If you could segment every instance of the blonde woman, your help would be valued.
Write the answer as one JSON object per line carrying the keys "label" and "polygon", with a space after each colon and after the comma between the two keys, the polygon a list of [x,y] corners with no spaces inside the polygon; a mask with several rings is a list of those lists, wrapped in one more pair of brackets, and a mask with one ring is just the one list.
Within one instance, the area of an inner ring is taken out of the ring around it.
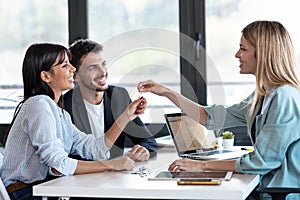
{"label": "blonde woman", "polygon": [[[260,187],[300,187],[300,159],[296,156],[300,154],[300,95],[299,91],[300,85],[295,66],[295,60],[292,42],[288,32],[279,22],[271,21],[256,21],[246,26],[242,31],[242,35],[240,41],[240,48],[234,56],[239,59],[240,74],[253,74],[256,78],[256,88],[254,92],[243,101],[239,103],[226,108],[220,105],[202,106],[193,102],[168,88],[150,80],[138,83],[138,88],[140,92],[151,92],[158,95],[167,97],[186,113],[208,128],[216,130],[222,128],[244,125],[248,125],[248,132],[254,147],[254,152],[248,154],[236,160],[216,161],[198,161],[187,159],[180,159],[175,161],[169,166],[169,170],[181,171],[218,170],[228,170],[242,173],[259,174],[261,178],[260,183]],[[292,196],[299,200],[299,194]]]}

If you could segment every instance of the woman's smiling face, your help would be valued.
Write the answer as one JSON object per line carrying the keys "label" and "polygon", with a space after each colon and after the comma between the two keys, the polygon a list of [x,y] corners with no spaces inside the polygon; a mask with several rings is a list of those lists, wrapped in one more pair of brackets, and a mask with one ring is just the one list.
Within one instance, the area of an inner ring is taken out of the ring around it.
{"label": "woman's smiling face", "polygon": [[257,62],[255,54],[255,47],[252,45],[242,36],[240,40],[240,47],[236,54],[235,53],[235,57],[239,59],[240,65],[239,64],[241,74],[251,74],[255,75],[256,74]]}
{"label": "woman's smiling face", "polygon": [[48,77],[45,82],[46,82],[53,91],[55,95],[55,99],[60,97],[63,91],[74,88],[74,73],[76,69],[70,64],[67,54],[65,54],[64,58],[65,58],[63,62],[59,64],[60,58],[60,57],[57,58],[55,63],[52,67],[52,70],[44,73],[47,73]]}

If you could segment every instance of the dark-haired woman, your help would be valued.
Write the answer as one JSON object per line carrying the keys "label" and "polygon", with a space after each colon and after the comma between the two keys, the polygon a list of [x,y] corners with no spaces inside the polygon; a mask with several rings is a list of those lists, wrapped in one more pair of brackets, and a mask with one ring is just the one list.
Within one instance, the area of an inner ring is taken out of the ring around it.
{"label": "dark-haired woman", "polygon": [[[24,94],[24,98],[16,110],[12,125],[7,138],[3,163],[0,173],[3,181],[9,193],[11,199],[41,199],[32,195],[32,185],[46,180],[49,175],[58,176],[98,172],[106,170],[131,170],[134,166],[134,161],[126,156],[108,160],[110,148],[128,122],[132,120],[144,112],[146,105],[146,99],[139,99],[131,103],[116,121],[111,132],[107,132],[104,136],[96,138],[91,134],[88,135],[79,131],[72,123],[69,114],[63,110],[63,104],[61,96],[63,91],[73,88],[73,77],[75,69],[69,62],[70,53],[65,47],[55,44],[44,43],[40,44],[34,44],[29,47],[24,58],[22,71],[23,75]],[[67,157],[70,153],[79,155],[92,161],[77,160]]]}

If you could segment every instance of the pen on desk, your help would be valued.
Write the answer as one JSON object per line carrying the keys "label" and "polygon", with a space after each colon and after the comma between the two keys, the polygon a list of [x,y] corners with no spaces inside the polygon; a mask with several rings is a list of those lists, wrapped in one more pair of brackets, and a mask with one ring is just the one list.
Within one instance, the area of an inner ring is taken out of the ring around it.
{"label": "pen on desk", "polygon": [[245,147],[241,148],[241,150],[250,151],[248,152],[252,152],[255,151],[251,148],[243,148]]}

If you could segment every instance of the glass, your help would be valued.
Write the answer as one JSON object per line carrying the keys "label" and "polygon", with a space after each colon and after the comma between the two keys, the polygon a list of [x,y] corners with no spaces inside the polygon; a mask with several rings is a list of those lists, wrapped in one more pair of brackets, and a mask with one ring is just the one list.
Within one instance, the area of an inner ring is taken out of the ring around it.
{"label": "glass", "polygon": [[[180,92],[180,84],[179,55],[175,54],[179,52],[179,22],[178,1],[162,0],[112,0],[108,1],[102,0],[90,0],[88,3],[89,38],[103,44],[104,48],[103,55],[104,59],[106,59],[109,72],[109,83],[113,85],[118,85],[127,89],[132,99],[138,98],[139,94],[136,88],[138,82],[150,79],[162,83],[179,92]],[[163,117],[165,113],[178,111],[179,109],[167,99],[148,93],[143,95],[147,98],[148,108],[145,114],[140,117],[146,123],[158,123],[165,122]]]}
{"label": "glass", "polygon": [[209,0],[205,2],[206,4],[206,31],[208,63],[207,71],[208,89],[208,104],[217,103],[228,105],[231,105],[240,101],[247,97],[255,89],[255,77],[252,75],[245,75],[239,74],[239,61],[234,56],[239,47],[241,31],[244,27],[253,21],[258,20],[272,20],[281,22],[286,27],[290,34],[294,44],[297,61],[299,66],[300,50],[300,38],[297,36],[300,34],[300,30],[297,25],[300,23],[298,4],[298,0],[250,0],[228,0],[224,1],[214,0]]}
{"label": "glass", "polygon": [[46,1],[24,0],[12,0],[8,1],[4,0],[0,0],[0,61],[1,59],[0,68],[0,123],[10,123],[12,119],[14,110],[16,106],[21,99],[23,94],[22,77],[22,63],[26,50],[30,44],[38,42],[53,42],[68,46],[68,9],[67,1],[57,0]]}

